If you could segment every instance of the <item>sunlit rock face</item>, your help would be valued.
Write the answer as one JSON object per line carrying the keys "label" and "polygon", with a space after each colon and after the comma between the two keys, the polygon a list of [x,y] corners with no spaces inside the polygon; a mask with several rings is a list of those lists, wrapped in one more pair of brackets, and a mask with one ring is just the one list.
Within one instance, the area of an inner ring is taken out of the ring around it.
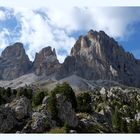
{"label": "sunlit rock face", "polygon": [[33,67],[35,74],[40,75],[44,75],[42,74],[49,75],[50,75],[56,72],[56,71],[59,67],[60,65],[56,55],[55,49],[51,50],[53,49],[50,47],[46,47],[44,48],[38,53],[36,53],[36,54],[34,62]]}
{"label": "sunlit rock face", "polygon": [[42,49],[39,53],[36,53],[35,60],[31,62],[26,54],[22,43],[16,43],[12,45],[7,47],[2,53],[0,59],[0,80],[9,80],[17,78],[28,73],[33,73],[37,75],[37,76],[54,77],[58,80],[72,75],[76,75],[82,78],[89,80],[100,80],[98,79],[107,80],[112,80],[129,86],[133,86],[140,87],[140,60],[135,59],[131,53],[127,52],[112,38],[108,36],[105,32],[101,31],[97,32],[97,31],[90,30],[85,36],[80,36],[73,47],[72,47],[70,55],[66,57],[65,61],[61,65],[59,62],[55,50],[50,47],[46,47]]}
{"label": "sunlit rock face", "polygon": [[109,37],[105,32],[101,31],[97,32],[97,31],[90,30],[85,36],[80,36],[71,50],[71,55],[66,58],[61,68],[58,73],[58,79],[60,79],[69,75],[75,74],[89,80],[96,80],[100,79],[107,80],[114,80],[127,85],[136,86],[140,87],[140,79],[138,78],[140,75],[140,61],[134,58],[134,56],[130,53],[125,51],[114,39]]}

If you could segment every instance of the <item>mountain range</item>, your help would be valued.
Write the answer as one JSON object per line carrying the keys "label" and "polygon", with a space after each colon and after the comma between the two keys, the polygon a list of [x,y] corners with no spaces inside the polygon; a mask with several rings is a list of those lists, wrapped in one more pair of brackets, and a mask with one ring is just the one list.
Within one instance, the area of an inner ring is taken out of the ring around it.
{"label": "mountain range", "polygon": [[95,31],[91,30],[84,36],[80,36],[72,48],[69,56],[67,56],[62,64],[58,61],[55,49],[53,49],[49,46],[44,48],[38,53],[36,53],[35,58],[33,62],[30,61],[22,43],[18,42],[5,48],[1,54],[0,59],[0,86],[16,88],[22,86],[34,84],[46,85],[51,86],[55,83],[66,81],[68,81],[72,87],[77,88],[94,88],[95,85],[100,83],[100,84],[104,83],[109,84],[109,83],[122,84],[128,86],[140,87],[140,60],[136,59],[131,53],[125,51],[121,45],[119,45],[117,41],[110,37],[103,31]]}

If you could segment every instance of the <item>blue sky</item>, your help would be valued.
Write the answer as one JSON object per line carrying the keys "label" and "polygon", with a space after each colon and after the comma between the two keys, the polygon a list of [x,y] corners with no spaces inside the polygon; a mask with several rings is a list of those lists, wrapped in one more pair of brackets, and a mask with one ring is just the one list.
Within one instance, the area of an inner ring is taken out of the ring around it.
{"label": "blue sky", "polygon": [[[91,7],[90,5],[85,7],[83,6],[75,6],[67,7],[63,8],[58,6],[48,7],[48,4],[41,6],[42,5],[33,4],[36,6],[34,8],[23,5],[10,6],[8,3],[0,7],[0,52],[8,45],[18,41],[22,42],[25,46],[26,51],[32,61],[33,60],[36,52],[38,52],[44,47],[48,46],[52,46],[52,48],[55,48],[60,62],[63,62],[64,58],[68,55],[76,40],[80,35],[84,35],[91,29],[99,31],[99,30],[103,30],[110,36],[114,38],[124,47],[126,51],[132,52],[136,58],[140,59],[140,7]],[[16,5],[17,0],[13,0]]]}
{"label": "blue sky", "polygon": [[132,52],[134,56],[138,59],[140,59],[140,22],[138,22],[138,23],[134,25],[134,32],[128,39],[120,40],[118,38],[118,42],[124,47],[126,51]]}

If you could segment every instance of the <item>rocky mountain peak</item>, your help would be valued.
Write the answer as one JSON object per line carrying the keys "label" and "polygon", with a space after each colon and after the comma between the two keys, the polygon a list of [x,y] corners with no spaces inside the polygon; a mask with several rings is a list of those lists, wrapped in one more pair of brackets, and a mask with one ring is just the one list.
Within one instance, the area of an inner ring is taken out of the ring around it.
{"label": "rocky mountain peak", "polygon": [[16,43],[5,48],[1,55],[2,58],[7,58],[5,59],[16,57],[23,57],[21,56],[26,55],[25,52],[24,47],[23,49],[23,44],[19,42]]}
{"label": "rocky mountain peak", "polygon": [[54,73],[57,67],[59,66],[59,62],[56,55],[55,49],[51,50],[53,49],[49,46],[44,48],[40,51],[40,52],[36,54],[33,66],[34,71],[35,69],[35,74],[40,75],[44,74],[48,75]]}
{"label": "rocky mountain peak", "polygon": [[140,61],[134,58],[133,54],[125,51],[121,45],[120,46],[116,40],[110,37],[103,31],[95,31],[91,30],[85,35],[80,36],[73,47],[72,47],[70,56],[66,57],[66,58],[63,64],[59,64],[56,53],[54,48],[53,50],[50,46],[44,48],[38,53],[36,53],[34,62],[30,62],[30,61],[25,51],[22,43],[18,42],[14,44],[7,47],[2,53],[0,59],[0,79],[5,80],[9,80],[14,79],[18,77],[27,73],[32,72],[39,76],[45,76],[50,78],[55,75],[57,80],[74,75],[87,80],[110,80],[119,82],[126,85],[140,87]]}
{"label": "rocky mountain peak", "polygon": [[80,36],[78,40],[76,42],[71,51],[71,55],[65,59],[65,60],[60,71],[61,74],[57,74],[61,77],[74,74],[89,80],[96,80],[100,79],[107,80],[115,80],[127,85],[139,85],[140,87],[140,80],[136,77],[140,75],[140,73],[137,71],[140,70],[140,65],[138,65],[139,61],[135,59],[133,55],[125,51],[118,43],[116,40],[110,37],[103,31],[99,31],[99,32],[91,30],[84,36]]}
{"label": "rocky mountain peak", "polygon": [[16,78],[22,75],[27,73],[29,70],[31,66],[31,63],[24,49],[23,44],[18,42],[19,43],[16,43],[5,48],[1,55],[0,64],[0,79],[9,80]]}
{"label": "rocky mountain peak", "polygon": [[46,58],[52,56],[56,56],[56,54],[55,49],[51,50],[53,49],[49,46],[44,48],[39,52],[39,55],[43,55],[42,58]]}

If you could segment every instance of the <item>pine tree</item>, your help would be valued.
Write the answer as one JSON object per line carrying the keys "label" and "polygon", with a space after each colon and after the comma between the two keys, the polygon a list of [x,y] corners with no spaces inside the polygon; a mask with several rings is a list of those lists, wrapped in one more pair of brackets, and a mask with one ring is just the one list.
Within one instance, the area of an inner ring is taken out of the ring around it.
{"label": "pine tree", "polygon": [[11,96],[12,92],[10,87],[9,86],[6,90],[6,96],[9,97]]}
{"label": "pine tree", "polygon": [[48,105],[48,110],[50,113],[52,117],[52,119],[57,120],[58,118],[58,113],[56,105],[57,101],[56,100],[56,96],[54,92],[52,92],[49,98]]}
{"label": "pine tree", "polygon": [[64,126],[64,130],[66,131],[67,134],[70,130],[70,128],[67,122],[65,122],[63,128]]}
{"label": "pine tree", "polygon": [[73,108],[76,109],[77,107],[77,103],[75,94],[73,90],[68,83],[64,82],[65,83],[56,86],[52,92],[55,94],[62,94],[66,97],[66,101],[67,99],[70,103],[71,102]]}
{"label": "pine tree", "polygon": [[135,120],[131,122],[130,134],[131,133],[138,133],[138,128],[137,121]]}
{"label": "pine tree", "polygon": [[122,133],[128,133],[127,124],[126,120],[122,119],[121,120],[120,125],[120,129]]}
{"label": "pine tree", "polygon": [[32,103],[33,107],[37,106],[41,104],[43,99],[45,95],[44,96],[44,92],[39,92],[35,94],[32,99]]}
{"label": "pine tree", "polygon": [[113,115],[112,116],[112,125],[115,130],[119,132],[120,130],[120,123],[121,119],[120,114],[118,111],[118,108],[116,107]]}

